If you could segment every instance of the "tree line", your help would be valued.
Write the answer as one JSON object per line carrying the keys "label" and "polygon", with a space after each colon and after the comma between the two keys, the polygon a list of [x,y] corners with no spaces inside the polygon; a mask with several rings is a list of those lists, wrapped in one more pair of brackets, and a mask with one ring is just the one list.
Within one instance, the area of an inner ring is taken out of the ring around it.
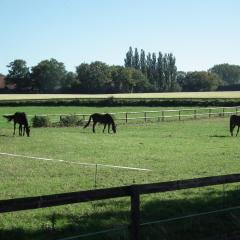
{"label": "tree line", "polygon": [[151,85],[152,91],[159,92],[179,91],[180,89],[179,85],[177,81],[177,73],[176,60],[172,53],[166,54],[162,54],[161,52],[155,53],[148,53],[147,56],[142,48],[140,54],[140,56],[137,48],[133,51],[131,46],[126,54],[125,63],[125,67],[133,68],[141,71],[143,75],[147,78],[150,85]]}
{"label": "tree line", "polygon": [[91,63],[82,63],[76,67],[76,72],[70,72],[66,70],[64,63],[60,62],[55,59],[44,60],[29,69],[25,60],[17,59],[9,63],[8,68],[8,73],[5,78],[6,84],[14,86],[10,91],[20,93],[36,92],[39,93],[122,93],[145,92],[159,92],[182,91],[209,91],[216,90],[222,87],[228,90],[234,90],[236,86],[240,86],[240,66],[237,65],[223,64],[216,65],[207,71],[199,71],[189,72],[177,71],[176,60],[172,53],[146,53],[142,48],[139,52],[137,48],[133,50],[130,46],[124,60],[124,66],[110,66],[100,61],[96,61]]}

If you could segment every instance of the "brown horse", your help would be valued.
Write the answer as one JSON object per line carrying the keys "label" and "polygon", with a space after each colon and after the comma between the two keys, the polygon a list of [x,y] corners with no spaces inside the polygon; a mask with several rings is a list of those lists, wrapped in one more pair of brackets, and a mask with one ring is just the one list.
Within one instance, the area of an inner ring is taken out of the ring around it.
{"label": "brown horse", "polygon": [[236,125],[237,126],[238,126],[237,132],[236,135],[237,136],[239,131],[240,123],[240,116],[235,115],[231,115],[230,120],[230,132],[232,137],[233,135],[233,131]]}
{"label": "brown horse", "polygon": [[[7,118],[9,122],[13,120],[14,124],[14,130],[13,135],[15,135],[16,124],[19,124],[19,136],[25,135],[25,130],[28,137],[30,136],[30,126],[28,125],[28,121],[25,113],[23,112],[16,112],[15,114],[11,115],[4,115],[2,116],[6,118],[6,120]],[[23,132],[22,130],[23,127]]]}
{"label": "brown horse", "polygon": [[95,126],[97,123],[104,124],[103,133],[105,130],[107,124],[108,126],[108,133],[110,133],[110,124],[112,127],[112,129],[115,134],[116,132],[116,125],[111,115],[109,114],[103,114],[95,113],[91,115],[90,115],[89,119],[87,123],[84,127],[84,128],[88,127],[92,119],[93,121],[93,131],[95,134]]}

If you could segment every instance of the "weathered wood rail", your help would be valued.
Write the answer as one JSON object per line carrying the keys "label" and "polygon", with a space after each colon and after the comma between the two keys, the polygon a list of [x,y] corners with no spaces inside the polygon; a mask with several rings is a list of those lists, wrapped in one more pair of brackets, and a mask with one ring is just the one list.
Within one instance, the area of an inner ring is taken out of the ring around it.
{"label": "weathered wood rail", "polygon": [[114,198],[125,197],[131,197],[131,240],[140,240],[140,195],[144,194],[157,193],[186,189],[202,187],[240,182],[240,174],[231,174],[229,175],[214,176],[192,179],[174,181],[155,183],[124,186],[101,189],[82,191],[49,195],[30,197],[11,199],[4,200],[0,200],[0,213],[1,213],[43,208],[84,202],[102,200]]}
{"label": "weathered wood rail", "polygon": [[[117,121],[122,121],[120,122],[128,123],[133,120],[139,120],[146,123],[148,120],[152,120],[163,121],[173,119],[178,120],[191,119],[206,118],[210,118],[215,116],[219,116],[223,117],[228,116],[231,114],[239,114],[240,106],[236,106],[234,107],[225,107],[205,108],[173,109],[168,109],[156,111],[152,111],[130,112],[121,112],[109,113],[115,116]],[[52,118],[59,118],[59,116],[65,116],[70,114],[62,113],[57,114],[41,114],[38,116],[48,116]],[[81,117],[85,121],[87,121],[90,114],[82,113],[74,113],[71,115],[75,115]],[[29,117],[33,117],[33,115],[28,115]]]}

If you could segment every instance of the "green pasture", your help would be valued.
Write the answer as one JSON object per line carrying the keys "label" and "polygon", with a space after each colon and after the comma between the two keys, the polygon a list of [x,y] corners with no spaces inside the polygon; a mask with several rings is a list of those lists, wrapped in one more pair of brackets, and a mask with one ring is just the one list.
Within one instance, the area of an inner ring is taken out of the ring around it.
{"label": "green pasture", "polygon": [[240,91],[228,91],[220,92],[222,91],[218,91],[216,92],[186,92],[164,93],[133,93],[111,94],[1,94],[0,97],[0,101],[3,100],[36,100],[59,99],[70,99],[93,98],[108,98],[113,97],[118,99],[125,98],[135,98],[139,99],[150,98],[159,98],[168,99],[168,98],[172,99],[177,98],[181,99],[188,98],[186,99],[197,98],[211,98],[215,99],[222,98],[233,98],[237,99],[240,98]]}
{"label": "green pasture", "polygon": [[[234,173],[240,172],[239,155],[239,137],[230,137],[229,130],[229,117],[221,118],[216,118],[182,121],[160,122],[136,124],[119,124],[117,128],[117,134],[102,134],[102,126],[96,126],[97,133],[93,134],[90,128],[31,128],[31,137],[12,136],[13,126],[2,119],[0,123],[0,152],[60,160],[67,162],[58,162],[0,155],[0,198],[5,199],[67,192],[124,185],[158,182]],[[92,203],[76,204],[46,209],[0,214],[0,239],[54,239],[121,226],[129,223],[129,198],[122,199],[102,201]],[[145,222],[174,217],[232,206],[239,203],[238,184],[230,185],[200,189],[142,196],[142,215],[141,222]],[[142,230],[142,236],[147,239],[191,239],[199,232],[204,237],[237,226],[233,219],[239,218],[239,213],[234,212],[228,219],[228,224],[222,216],[201,217],[196,220],[183,221],[161,225],[145,226]],[[0,115],[21,111],[25,111],[29,114],[72,113],[81,111],[85,113],[102,112],[136,111],[141,108],[102,108],[58,107],[21,107],[7,108],[1,107]],[[138,171],[101,167],[88,166],[74,164],[75,163],[89,163],[115,165],[149,169],[152,171]],[[95,238],[82,238],[85,239],[125,239],[126,232],[122,231]],[[209,221],[218,221],[217,225],[209,227]]]}

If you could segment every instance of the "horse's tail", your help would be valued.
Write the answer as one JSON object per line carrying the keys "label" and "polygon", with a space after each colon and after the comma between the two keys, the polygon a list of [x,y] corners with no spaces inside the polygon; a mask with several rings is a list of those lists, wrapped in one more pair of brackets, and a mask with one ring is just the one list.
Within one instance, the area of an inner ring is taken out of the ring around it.
{"label": "horse's tail", "polygon": [[15,115],[3,115],[3,117],[7,119],[9,122],[13,120]]}
{"label": "horse's tail", "polygon": [[91,114],[87,123],[84,127],[84,128],[88,127],[91,121],[92,117],[92,116]]}
{"label": "horse's tail", "polygon": [[230,132],[233,137],[233,130],[235,126],[235,115],[231,115],[230,120]]}

